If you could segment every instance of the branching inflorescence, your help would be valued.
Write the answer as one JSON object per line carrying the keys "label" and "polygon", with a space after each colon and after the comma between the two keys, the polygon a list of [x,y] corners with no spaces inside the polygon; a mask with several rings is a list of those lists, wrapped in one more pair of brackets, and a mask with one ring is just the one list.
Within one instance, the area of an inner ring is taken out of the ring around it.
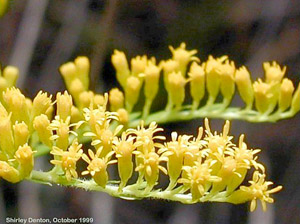
{"label": "branching inflorescence", "polygon": [[[259,149],[249,149],[244,140],[244,134],[239,137],[238,143],[234,143],[233,137],[229,135],[230,122],[226,120],[222,133],[212,132],[208,119],[204,119],[204,127],[199,127],[197,136],[183,135],[173,132],[169,141],[161,134],[163,129],[158,127],[157,123],[192,119],[200,117],[243,119],[255,122],[274,121],[294,116],[300,110],[300,87],[295,92],[293,83],[288,78],[283,78],[286,68],[282,68],[276,63],[264,63],[266,79],[252,83],[249,73],[245,67],[236,69],[234,63],[225,56],[218,58],[211,57],[205,62],[199,65],[199,59],[195,56],[196,50],[189,51],[185,50],[185,43],[176,49],[171,47],[173,58],[157,64],[154,58],[149,59],[145,56],[138,56],[132,59],[130,69],[124,53],[116,50],[111,58],[117,73],[117,78],[124,92],[116,88],[103,95],[89,91],[89,60],[85,57],[79,57],[61,66],[60,70],[69,92],[58,93],[54,102],[52,96],[41,91],[33,100],[26,98],[14,85],[18,75],[18,70],[12,66],[5,67],[0,78],[0,177],[14,184],[25,179],[45,184],[55,184],[105,192],[113,196],[126,199],[156,198],[191,203],[210,201],[232,203],[236,204],[251,201],[250,211],[255,210],[257,199],[261,201],[264,211],[267,203],[272,203],[271,194],[281,190],[281,186],[269,189],[273,183],[266,180],[266,169],[258,160]],[[157,112],[151,112],[151,106],[159,90],[159,81],[162,72],[164,85],[168,95],[168,102],[164,110]],[[47,172],[34,170],[34,157],[51,153],[53,168]],[[242,99],[246,105],[245,109],[228,107],[234,94],[236,86]],[[145,98],[143,112],[133,112],[143,90]],[[186,87],[189,83],[192,100],[191,105],[184,105]],[[244,180],[248,172],[252,173],[252,178],[247,185]],[[160,181],[164,174],[169,180],[167,185]],[[110,177],[119,174],[116,180]],[[224,96],[219,103],[219,96]]]}

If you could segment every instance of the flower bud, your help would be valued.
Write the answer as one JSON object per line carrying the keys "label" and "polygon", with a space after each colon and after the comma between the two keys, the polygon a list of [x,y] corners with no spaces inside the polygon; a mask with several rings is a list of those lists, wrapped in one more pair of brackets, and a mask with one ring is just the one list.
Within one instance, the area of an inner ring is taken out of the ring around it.
{"label": "flower bud", "polygon": [[51,107],[52,104],[52,100],[51,102],[52,95],[50,95],[48,96],[46,92],[39,91],[39,92],[35,98],[34,98],[33,102],[33,106],[32,110],[33,118],[41,114],[45,114],[47,110]]}
{"label": "flower bud", "polygon": [[[76,75],[77,69],[74,63],[72,62],[68,62],[60,66],[59,70],[61,74],[62,75],[67,88],[70,91],[72,81],[76,78]],[[71,93],[72,95],[72,92]]]}
{"label": "flower bud", "polygon": [[77,78],[75,78],[70,84],[70,88],[69,86],[68,90],[71,94],[72,95],[77,106],[81,105],[80,100],[80,92],[81,94],[84,90],[84,87],[81,81]]}
{"label": "flower bud", "polygon": [[259,80],[254,82],[253,86],[255,99],[255,103],[256,109],[261,113],[263,113],[267,112],[270,106],[270,100],[272,96],[271,92],[270,94],[271,85],[263,82],[259,79]]}
{"label": "flower bud", "polygon": [[19,167],[21,177],[24,178],[29,176],[33,168],[34,164],[33,152],[31,148],[31,147],[26,144],[22,145],[24,146],[19,146],[17,152],[16,150],[15,157],[18,162],[19,162],[20,166],[20,169]]}
{"label": "flower bud", "polygon": [[245,66],[243,66],[236,70],[235,77],[235,81],[237,85],[239,93],[242,99],[246,104],[247,108],[251,108],[253,103],[254,97],[254,93],[251,80],[249,71],[247,70]]}
{"label": "flower bud", "polygon": [[12,129],[11,120],[11,114],[8,115],[10,116],[7,116],[0,118],[0,147],[3,152],[7,154],[9,158],[12,158],[14,154],[15,151],[14,146],[14,142]]}
{"label": "flower bud", "polygon": [[56,114],[60,116],[61,119],[66,120],[67,117],[70,116],[71,116],[71,109],[73,105],[72,100],[72,96],[67,93],[69,92],[65,91],[62,95],[59,91],[59,93],[57,93],[56,98],[57,110]]}
{"label": "flower bud", "polygon": [[197,52],[197,50],[192,50],[190,51],[186,50],[186,45],[185,43],[181,43],[179,47],[175,49],[171,46],[169,46],[169,48],[171,51],[173,56],[172,59],[178,62],[179,66],[179,70],[180,70],[182,75],[185,76],[188,63],[191,61],[195,61],[200,62],[199,58],[195,56],[194,56]]}
{"label": "flower bud", "polygon": [[110,110],[113,111],[117,111],[119,109],[124,107],[124,96],[123,92],[121,92],[118,88],[114,88],[109,91],[109,96]]}
{"label": "flower bud", "polygon": [[29,130],[27,125],[23,122],[19,123],[17,121],[15,125],[13,125],[14,136],[14,140],[15,148],[18,149],[18,147],[24,145],[26,143],[27,143],[29,136]]}
{"label": "flower bud", "polygon": [[169,75],[169,89],[168,93],[170,96],[171,101],[176,108],[179,109],[184,101],[185,95],[185,88],[184,88],[187,81],[185,79],[181,74],[181,72],[174,72]]}
{"label": "flower bud", "polygon": [[140,94],[141,82],[137,77],[131,76],[127,79],[127,84],[125,90],[126,108],[129,111],[127,112],[131,112],[134,106],[137,102]]}
{"label": "flower bud", "polygon": [[50,122],[47,116],[43,114],[42,114],[34,118],[33,125],[34,129],[37,131],[40,141],[44,144],[49,147],[52,147],[52,142],[50,139],[51,135],[52,137],[52,132],[49,128]]}
{"label": "flower bud", "polygon": [[147,56],[145,55],[143,56],[136,56],[136,57],[131,59],[131,71],[132,75],[136,76],[136,78],[139,74],[144,73],[145,69],[147,65]]}
{"label": "flower bud", "polygon": [[193,109],[197,109],[197,106],[198,108],[200,102],[204,96],[205,92],[205,73],[203,64],[201,65],[199,65],[195,62],[193,62],[190,68],[190,72],[188,74],[190,78],[190,92],[193,99]]}
{"label": "flower bud", "polygon": [[219,71],[221,82],[221,92],[224,97],[224,99],[230,102],[233,96],[235,89],[234,75],[235,73],[235,66],[233,61],[229,62],[229,60],[226,60],[224,64],[221,64],[223,65],[219,67]]}
{"label": "flower bud", "polygon": [[11,87],[15,85],[19,75],[19,71],[17,67],[12,66],[8,66],[4,68],[3,72],[3,76],[7,81],[9,87]]}
{"label": "flower bud", "polygon": [[285,111],[288,107],[290,107],[292,100],[292,96],[294,89],[295,89],[293,84],[292,81],[286,78],[284,78],[281,84],[280,88],[279,103],[278,101],[279,108],[281,111]]}
{"label": "flower bud", "polygon": [[294,94],[293,95],[292,103],[291,106],[291,110],[293,114],[296,114],[299,110],[300,112],[300,82]]}
{"label": "flower bud", "polygon": [[94,103],[94,108],[96,108],[100,105],[101,106],[103,106],[105,102],[104,96],[100,94],[95,94],[94,97],[93,102],[94,100],[93,105]]}
{"label": "flower bud", "polygon": [[89,79],[90,63],[88,58],[84,56],[79,56],[81,57],[77,57],[74,61],[77,71],[77,76],[81,81],[85,90],[88,90],[89,86]]}
{"label": "flower bud", "polygon": [[145,70],[144,75],[145,73],[145,83],[144,92],[146,99],[152,102],[155,97],[157,94],[159,87],[160,68],[154,64],[153,63],[149,63]]}
{"label": "flower bud", "polygon": [[112,63],[116,70],[117,74],[117,79],[120,84],[123,88],[124,89],[126,88],[127,80],[127,79],[130,75],[130,73],[127,60],[125,55],[124,52],[123,52],[116,50],[115,49],[114,53],[111,58]]}
{"label": "flower bud", "polygon": [[119,123],[124,125],[128,124],[129,120],[129,115],[126,109],[122,108],[121,108],[117,110],[117,112],[119,116],[118,115],[119,119]]}
{"label": "flower bud", "polygon": [[10,165],[6,162],[4,161],[0,161],[0,177],[1,177],[7,181],[8,181],[12,183],[16,183],[20,181],[21,180],[20,176],[19,171]]}
{"label": "flower bud", "polygon": [[263,63],[263,67],[265,72],[266,81],[267,83],[276,82],[281,82],[282,79],[285,74],[286,70],[286,68],[285,66],[281,69],[279,65],[274,61],[273,60],[272,64],[268,62]]}

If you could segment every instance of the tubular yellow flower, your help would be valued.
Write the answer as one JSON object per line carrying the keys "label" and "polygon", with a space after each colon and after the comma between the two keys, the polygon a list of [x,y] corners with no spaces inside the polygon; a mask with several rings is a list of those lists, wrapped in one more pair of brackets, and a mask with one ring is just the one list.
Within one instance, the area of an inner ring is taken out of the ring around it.
{"label": "tubular yellow flower", "polygon": [[185,88],[184,88],[187,81],[181,74],[181,72],[174,72],[169,75],[169,89],[168,93],[173,106],[174,105],[176,106],[174,107],[178,110],[180,109],[185,97]]}
{"label": "tubular yellow flower", "polygon": [[142,85],[141,81],[136,77],[134,76],[130,76],[126,81],[125,94],[126,104],[126,108],[128,112],[131,112],[134,106],[137,102],[140,94],[140,90]]}
{"label": "tubular yellow flower", "polygon": [[21,179],[19,171],[10,165],[6,162],[4,161],[0,161],[0,177],[1,177],[6,180],[12,183],[16,183],[20,181],[21,181]]}
{"label": "tubular yellow flower", "polygon": [[67,118],[67,117],[71,116],[71,109],[73,105],[72,98],[72,96],[68,94],[67,90],[66,92],[65,90],[63,94],[59,92],[56,96],[56,101],[57,109],[56,113],[61,119],[66,120]]}
{"label": "tubular yellow flower", "polygon": [[82,172],[82,175],[86,175],[90,174],[96,183],[100,186],[104,188],[105,188],[106,184],[107,184],[108,178],[107,166],[111,164],[113,164],[117,162],[118,161],[114,160],[109,161],[109,159],[112,155],[114,152],[109,153],[106,157],[100,158],[99,158],[101,150],[97,150],[96,154],[91,150],[89,148],[88,153],[89,157],[85,154],[82,155],[83,160],[89,164],[87,168],[87,170]]}
{"label": "tubular yellow flower", "polygon": [[164,62],[163,60],[161,64],[163,69],[164,81],[164,85],[167,91],[168,91],[169,80],[168,76],[170,76],[168,75],[174,72],[178,72],[179,70],[179,65],[178,61],[172,60],[174,59],[170,59],[165,61]]}
{"label": "tubular yellow flower", "polygon": [[18,147],[24,145],[26,143],[27,143],[29,136],[29,130],[27,125],[23,122],[20,123],[16,122],[14,126],[13,124],[14,140],[15,148],[18,149]]}
{"label": "tubular yellow flower", "polygon": [[84,91],[79,94],[79,100],[78,107],[82,109],[85,108],[94,107],[93,102],[94,96],[94,92],[90,91]]}
{"label": "tubular yellow flower", "polygon": [[221,92],[227,102],[225,103],[229,104],[234,94],[235,88],[235,66],[233,61],[226,60],[218,69],[219,71],[221,83]]}
{"label": "tubular yellow flower", "polygon": [[16,67],[12,66],[8,66],[3,69],[3,76],[6,80],[9,87],[10,87],[14,86],[19,76],[19,69]]}
{"label": "tubular yellow flower", "polygon": [[7,158],[12,158],[14,154],[15,150],[14,146],[14,142],[12,129],[11,120],[11,113],[7,116],[0,117],[0,144],[1,150],[9,157]]}
{"label": "tubular yellow flower", "polygon": [[125,89],[127,84],[127,80],[130,75],[130,71],[129,69],[127,60],[125,55],[124,52],[123,52],[116,50],[115,49],[114,53],[111,58],[112,63],[116,70],[117,79],[118,81],[121,85],[123,89]]}
{"label": "tubular yellow flower", "polygon": [[170,182],[168,189],[170,189],[174,188],[182,170],[184,159],[184,155],[187,150],[189,139],[193,136],[182,135],[184,136],[178,136],[177,132],[172,132],[171,137],[172,137],[172,141],[166,143],[164,148],[159,149],[158,153],[161,154],[162,152],[162,157],[167,157],[167,165]]}
{"label": "tubular yellow flower", "polygon": [[[3,99],[2,92],[6,90],[9,86],[8,85],[7,80],[0,75],[0,94],[1,92],[0,97],[0,103],[3,103]],[[1,74],[1,69],[0,72]]]}
{"label": "tubular yellow flower", "polygon": [[61,166],[65,174],[67,181],[71,181],[72,178],[78,178],[78,175],[76,169],[76,164],[77,162],[81,157],[83,153],[82,146],[83,145],[78,143],[77,139],[75,139],[70,146],[69,146],[67,151],[64,150],[58,147],[53,147],[50,153],[54,155],[55,156],[59,156],[59,158],[52,160],[51,161],[52,164]]}
{"label": "tubular yellow flower", "polygon": [[[14,87],[7,89],[3,94],[3,98],[9,112],[12,112],[12,116],[11,118],[13,123],[15,123],[15,121],[19,121],[19,122],[23,121],[27,124],[29,124],[30,119],[29,115],[29,111],[27,106],[25,97],[20,91],[20,90]],[[22,111],[22,113],[19,112]]]}
{"label": "tubular yellow flower", "polygon": [[94,97],[93,102],[94,108],[96,108],[99,106],[97,105],[102,106],[105,102],[105,100],[103,95],[101,94],[95,94]]}
{"label": "tubular yellow flower", "polygon": [[129,115],[127,110],[123,108],[121,108],[117,110],[119,121],[119,123],[123,125],[127,125],[129,121]]}
{"label": "tubular yellow flower", "polygon": [[138,171],[144,174],[145,178],[147,182],[147,186],[145,191],[150,192],[155,185],[158,179],[159,175],[159,170],[160,170],[165,174],[167,175],[167,171],[164,167],[159,165],[159,162],[164,160],[164,159],[154,152],[143,154],[141,152],[137,151],[135,151],[140,153],[135,153],[137,157],[141,159],[142,160],[138,166],[136,167],[135,171]]}
{"label": "tubular yellow flower", "polygon": [[276,82],[281,82],[285,74],[286,70],[286,66],[285,66],[281,69],[279,65],[274,61],[273,60],[272,64],[268,62],[263,63],[263,67],[265,72],[266,81],[267,83]]}
{"label": "tubular yellow flower", "polygon": [[293,84],[292,81],[286,78],[284,78],[281,84],[280,89],[279,99],[278,103],[279,109],[280,111],[284,111],[288,108],[290,107],[292,100],[292,95],[295,89]]}
{"label": "tubular yellow flower", "polygon": [[200,65],[199,65],[195,62],[193,62],[190,68],[190,70],[188,74],[190,78],[190,92],[193,99],[193,102],[192,109],[197,109],[202,98],[204,97],[205,93],[205,77],[204,64]]}
{"label": "tubular yellow flower", "polygon": [[159,87],[159,80],[161,68],[153,63],[149,62],[144,71],[145,77],[145,83],[144,92],[146,99],[147,100],[152,102],[155,97],[157,94]]}
{"label": "tubular yellow flower", "polygon": [[246,104],[246,108],[251,109],[253,104],[254,98],[254,91],[252,86],[252,82],[251,80],[249,71],[247,70],[245,66],[243,66],[236,70],[235,77],[235,81],[237,85],[239,93],[242,99]]}
{"label": "tubular yellow flower", "polygon": [[213,58],[213,56],[209,56],[207,61],[205,62],[206,82],[207,89],[210,98],[208,103],[211,104],[214,102],[219,93],[220,87],[220,75],[218,70],[219,70],[223,63],[228,57],[227,56],[223,56],[219,58]]}
{"label": "tubular yellow flower", "polygon": [[81,81],[83,85],[85,90],[88,90],[89,86],[89,79],[90,63],[88,58],[84,56],[78,56],[74,61],[74,63],[76,67],[76,74],[77,76]]}
{"label": "tubular yellow flower", "polygon": [[74,78],[70,83],[70,84],[69,88],[67,88],[71,95],[72,95],[77,106],[80,106],[81,104],[80,99],[80,95],[84,90],[85,92],[84,87],[82,83],[79,78]]}
{"label": "tubular yellow flower", "polygon": [[71,91],[71,84],[76,77],[76,73],[77,71],[75,64],[72,62],[68,62],[60,66],[59,70],[63,78],[67,88],[71,93],[72,95],[73,93]]}
{"label": "tubular yellow flower", "polygon": [[195,166],[192,167],[188,166],[184,166],[183,169],[187,173],[187,177],[185,178],[180,178],[177,183],[182,183],[189,187],[190,191],[191,192],[193,201],[195,202],[199,201],[200,198],[205,195],[205,194],[209,189],[212,183],[215,182],[219,182],[222,180],[220,177],[214,176],[211,174],[212,170],[211,167],[214,163],[216,161],[210,160],[204,160],[206,161],[202,163],[201,161],[197,162]]}
{"label": "tubular yellow flower", "polygon": [[43,114],[47,113],[45,112],[50,108],[52,104],[52,99],[51,101],[52,95],[48,95],[46,92],[39,91],[35,98],[34,97],[32,108],[32,118],[36,117],[37,116]]}
{"label": "tubular yellow flower", "polygon": [[121,92],[118,88],[114,88],[109,91],[109,96],[110,110],[112,111],[116,111],[121,108],[124,108],[124,95],[122,91]]}
{"label": "tubular yellow flower", "polygon": [[130,136],[129,136],[124,132],[123,132],[120,139],[116,137],[113,142],[113,148],[115,152],[117,160],[118,160],[118,168],[119,174],[121,181],[119,187],[119,191],[122,191],[123,187],[125,187],[129,179],[132,175],[133,170],[132,153],[136,148],[135,144],[133,143],[134,137]]}
{"label": "tubular yellow flower", "polygon": [[294,115],[295,114],[300,111],[300,82],[294,94],[293,93],[293,97],[291,107],[291,111]]}
{"label": "tubular yellow flower", "polygon": [[19,146],[18,149],[15,154],[15,158],[18,162],[20,166],[19,168],[20,174],[21,177],[23,178],[28,177],[33,169],[34,165],[34,161],[33,152],[30,146],[29,147],[27,143],[22,146]]}
{"label": "tubular yellow flower", "polygon": [[70,130],[70,128],[78,124],[70,124],[70,117],[66,117],[68,118],[64,121],[59,116],[55,116],[55,119],[53,120],[52,121],[48,128],[52,131],[55,131],[56,133],[50,137],[50,140],[56,140],[56,146],[61,149],[63,150],[67,150],[69,143],[69,134],[71,133],[76,136],[78,135],[73,131]]}
{"label": "tubular yellow flower", "polygon": [[257,171],[255,171],[253,175],[253,180],[252,180],[248,182],[252,185],[248,187],[244,186],[239,187],[241,191],[243,191],[248,194],[251,198],[251,200],[250,211],[254,211],[256,208],[256,199],[260,199],[262,205],[263,211],[266,211],[266,202],[271,203],[275,202],[274,201],[270,196],[270,194],[275,193],[281,190],[283,186],[278,186],[270,190],[268,190],[269,186],[273,184],[271,181],[265,181],[265,174],[262,174]]}
{"label": "tubular yellow flower", "polygon": [[185,43],[181,43],[179,47],[175,49],[171,46],[169,46],[170,51],[171,51],[173,56],[172,59],[178,62],[179,66],[179,70],[181,71],[182,76],[185,76],[188,63],[191,61],[195,61],[200,62],[199,58],[195,56],[194,56],[197,52],[197,50],[192,50],[190,51],[186,50],[186,45]]}
{"label": "tubular yellow flower", "polygon": [[271,99],[273,95],[270,92],[272,86],[270,85],[272,84],[264,83],[260,78],[259,80],[254,82],[253,86],[255,99],[255,105],[257,109],[260,113],[267,113],[270,107],[270,99]]}
{"label": "tubular yellow flower", "polygon": [[52,142],[50,139],[51,135],[52,137],[52,132],[49,127],[50,126],[50,122],[47,116],[43,114],[40,115],[36,117],[35,118],[33,122],[33,128],[37,131],[40,141],[44,144],[49,147],[52,147]]}
{"label": "tubular yellow flower", "polygon": [[136,56],[136,57],[131,59],[131,74],[137,77],[138,77],[139,74],[144,73],[145,69],[147,65],[147,56],[145,55],[141,56]]}

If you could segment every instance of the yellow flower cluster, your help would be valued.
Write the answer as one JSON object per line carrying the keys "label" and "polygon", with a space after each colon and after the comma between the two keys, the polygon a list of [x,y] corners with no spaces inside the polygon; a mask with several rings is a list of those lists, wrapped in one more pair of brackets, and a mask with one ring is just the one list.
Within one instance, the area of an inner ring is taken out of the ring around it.
{"label": "yellow flower cluster", "polygon": [[[280,113],[289,110],[294,114],[300,110],[300,86],[295,92],[293,84],[289,79],[283,77],[286,70],[275,63],[264,63],[266,79],[252,83],[249,73],[245,67],[238,68],[225,56],[218,58],[209,57],[207,61],[199,64],[200,60],[195,56],[196,50],[187,51],[184,43],[177,48],[170,47],[173,58],[156,64],[156,59],[145,56],[138,56],[132,59],[129,66],[124,52],[115,51],[112,57],[112,62],[117,72],[117,78],[125,93],[116,88],[102,95],[89,91],[89,60],[85,57],[80,57],[61,66],[60,71],[65,81],[68,91],[56,94],[55,100],[48,94],[40,91],[33,100],[26,98],[14,85],[18,76],[18,70],[12,66],[5,67],[0,76],[0,177],[14,183],[26,179],[38,181],[47,181],[64,185],[105,191],[117,197],[129,197],[138,198],[149,197],[176,200],[186,203],[210,201],[237,203],[251,201],[250,211],[256,209],[256,199],[261,200],[263,209],[266,210],[266,203],[272,203],[271,194],[280,190],[281,186],[269,190],[271,182],[265,180],[266,174],[265,167],[257,161],[260,149],[249,149],[244,141],[244,135],[240,136],[238,145],[233,142],[233,137],[229,135],[230,122],[226,121],[222,133],[212,132],[206,118],[203,127],[199,127],[197,136],[183,135],[173,132],[170,141],[157,133],[163,131],[153,120],[144,121],[137,119],[138,124],[132,125],[129,115],[136,119],[135,115],[131,113],[138,100],[143,86],[145,101],[143,117],[147,119],[153,102],[159,90],[160,73],[163,73],[164,85],[168,93],[167,112],[181,111],[185,97],[185,86],[189,82],[192,99],[191,112],[198,111],[202,101],[207,93],[206,109],[215,104],[220,92],[223,97],[222,109],[228,106],[237,88],[241,97],[247,105],[246,109],[250,110],[254,103],[261,116],[271,113],[277,108]],[[33,171],[35,151],[37,156],[50,152],[53,156],[51,162],[54,166],[51,172]],[[119,177],[118,181],[110,179],[108,167],[114,164],[117,166]],[[169,177],[169,185],[165,188],[155,187],[159,182],[161,172]],[[253,172],[253,177],[248,186],[243,183],[248,172]],[[83,143],[90,142],[90,149],[84,150]],[[85,167],[78,168],[80,159],[85,161]],[[88,174],[91,178],[83,179]]]}
{"label": "yellow flower cluster", "polygon": [[[223,98],[221,105],[221,111],[226,109],[229,105],[235,93],[236,87],[246,106],[246,111],[253,109],[254,105],[259,114],[267,115],[273,113],[277,108],[277,113],[281,113],[290,109],[289,112],[294,115],[300,110],[300,84],[295,92],[294,84],[288,78],[284,78],[286,67],[281,68],[276,62],[269,63],[267,62],[263,64],[265,75],[265,81],[260,80],[252,82],[250,74],[244,65],[238,69],[235,65],[227,56],[216,58],[209,56],[207,61],[200,63],[200,59],[195,56],[196,50],[186,51],[186,46],[183,42],[178,48],[169,47],[172,53],[172,58],[167,60],[160,61],[157,65],[155,58],[148,59],[147,56],[138,56],[132,59],[130,69],[124,53],[116,50],[112,56],[112,61],[117,73],[117,79],[123,88],[125,93],[126,109],[131,112],[138,100],[142,87],[143,82],[145,82],[144,89],[145,100],[144,111],[144,119],[148,115],[151,107],[151,103],[158,93],[160,72],[163,74],[164,86],[168,94],[168,103],[166,109],[170,111],[174,108],[178,111],[182,109],[185,98],[185,87],[189,82],[190,88],[190,94],[193,100],[191,107],[192,111],[198,110],[200,105],[206,105],[206,108],[218,103],[217,99],[220,94]],[[207,96],[207,102],[201,102]]]}

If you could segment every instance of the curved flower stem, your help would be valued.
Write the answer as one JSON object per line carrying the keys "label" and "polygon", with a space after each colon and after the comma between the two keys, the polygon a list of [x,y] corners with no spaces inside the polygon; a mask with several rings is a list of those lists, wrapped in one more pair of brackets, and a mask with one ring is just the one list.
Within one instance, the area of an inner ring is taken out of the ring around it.
{"label": "curved flower stem", "polygon": [[[119,185],[110,183],[106,185],[106,188],[103,188],[96,184],[93,180],[89,180],[75,179],[69,183],[64,177],[60,176],[53,172],[45,172],[33,170],[31,174],[31,178],[26,179],[30,181],[48,185],[56,184],[60,185],[84,189],[90,191],[98,191],[106,193],[112,196],[128,200],[140,200],[144,198],[148,198],[163,199],[167,200],[176,201],[186,204],[191,204],[199,202],[192,199],[191,194],[184,194],[180,193],[181,187],[176,188],[173,190],[161,190],[163,189],[154,190],[150,192],[146,192],[145,189],[140,189],[139,186],[134,185],[130,185],[125,187],[121,193],[119,190]],[[213,197],[209,199],[209,201],[222,202],[226,202],[226,198],[223,192],[220,192]],[[200,202],[206,201],[204,195],[200,200]]]}

